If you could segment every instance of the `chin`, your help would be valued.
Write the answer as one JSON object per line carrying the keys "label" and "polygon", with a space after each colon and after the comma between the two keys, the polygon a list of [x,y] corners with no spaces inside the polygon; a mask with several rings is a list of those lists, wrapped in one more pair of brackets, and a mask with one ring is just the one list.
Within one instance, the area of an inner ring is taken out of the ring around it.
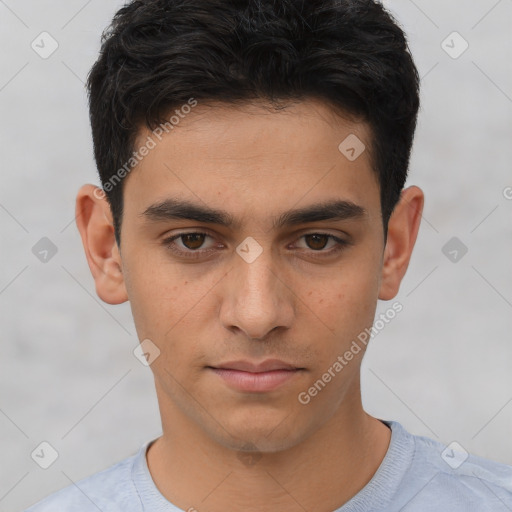
{"label": "chin", "polygon": [[[226,425],[226,431],[222,430],[216,433],[222,437],[216,436],[219,443],[232,450],[244,452],[273,453],[286,450],[298,444],[307,435],[302,430],[296,421],[285,415],[280,415],[279,418],[275,417],[264,422],[260,416],[259,421],[254,416],[241,423],[231,421],[222,424]],[[227,430],[232,436],[225,435]]]}

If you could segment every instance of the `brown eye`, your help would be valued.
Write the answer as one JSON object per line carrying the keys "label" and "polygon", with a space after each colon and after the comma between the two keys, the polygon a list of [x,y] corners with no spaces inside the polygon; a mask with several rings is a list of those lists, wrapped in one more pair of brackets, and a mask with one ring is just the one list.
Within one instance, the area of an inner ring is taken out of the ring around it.
{"label": "brown eye", "polygon": [[208,247],[205,243],[208,238],[213,240],[212,236],[206,233],[200,232],[187,232],[174,235],[162,241],[163,246],[179,257],[195,259],[204,258],[213,253],[215,250],[212,246]]}
{"label": "brown eye", "polygon": [[304,237],[309,248],[316,250],[320,250],[324,249],[327,244],[330,237],[329,235],[319,234],[311,234],[303,236]]}
{"label": "brown eye", "polygon": [[[211,242],[215,242],[212,236],[203,232],[187,232],[174,235],[162,241],[162,245],[180,258],[199,259],[207,259],[216,252],[218,253],[219,246],[207,246],[207,238],[211,239]],[[331,234],[325,233],[310,233],[300,237],[303,245],[300,249],[300,253],[308,253],[312,257],[318,258],[323,257],[330,257],[336,255],[352,243],[343,240]]]}
{"label": "brown eye", "polygon": [[316,232],[313,233],[305,234],[300,237],[300,243],[295,247],[299,247],[301,253],[315,258],[330,257],[334,256],[338,254],[351,244],[351,243],[328,233]]}
{"label": "brown eye", "polygon": [[194,250],[198,249],[202,246],[204,242],[205,234],[199,233],[192,233],[180,235],[181,240],[183,244],[187,249]]}

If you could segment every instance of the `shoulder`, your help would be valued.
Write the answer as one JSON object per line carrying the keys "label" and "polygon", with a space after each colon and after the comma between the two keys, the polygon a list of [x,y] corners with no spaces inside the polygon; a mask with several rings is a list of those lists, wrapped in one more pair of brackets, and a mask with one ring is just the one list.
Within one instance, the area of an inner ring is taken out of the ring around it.
{"label": "shoulder", "polygon": [[423,502],[439,503],[444,499],[447,506],[452,506],[452,510],[459,510],[456,506],[463,510],[493,511],[504,510],[512,503],[512,466],[500,463],[468,453],[459,443],[455,442],[445,445],[438,441],[426,437],[409,434],[401,427],[404,435],[410,436],[413,442],[414,451],[410,466],[407,473],[406,482],[414,482],[413,488],[415,493],[412,499]]}
{"label": "shoulder", "polygon": [[123,460],[106,469],[70,485],[48,496],[29,508],[24,512],[95,512],[102,510],[113,512],[138,512],[142,509],[131,475],[134,461],[140,453],[140,452]]}

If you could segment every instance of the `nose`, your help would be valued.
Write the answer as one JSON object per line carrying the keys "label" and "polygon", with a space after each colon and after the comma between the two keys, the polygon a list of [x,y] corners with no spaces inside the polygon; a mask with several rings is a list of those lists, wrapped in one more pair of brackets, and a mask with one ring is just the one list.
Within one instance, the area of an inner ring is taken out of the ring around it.
{"label": "nose", "polygon": [[295,313],[294,295],[287,278],[273,263],[270,249],[264,251],[256,260],[249,263],[236,256],[237,260],[224,281],[223,298],[220,314],[220,319],[225,328],[232,330],[237,329],[243,332],[248,339],[255,340],[264,339],[270,332],[279,328],[287,329],[291,327]]}

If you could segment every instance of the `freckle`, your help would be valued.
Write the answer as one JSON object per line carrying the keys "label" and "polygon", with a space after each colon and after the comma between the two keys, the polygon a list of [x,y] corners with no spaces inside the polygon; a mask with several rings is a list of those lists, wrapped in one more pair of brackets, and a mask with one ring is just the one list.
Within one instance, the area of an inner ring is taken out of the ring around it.
{"label": "freckle", "polygon": [[321,303],[323,302],[323,299],[322,299],[318,302]]}
{"label": "freckle", "polygon": [[312,293],[312,292],[311,290],[308,294],[309,297]]}
{"label": "freckle", "polygon": [[338,294],[338,298],[341,299],[342,297],[342,295],[340,294]]}

